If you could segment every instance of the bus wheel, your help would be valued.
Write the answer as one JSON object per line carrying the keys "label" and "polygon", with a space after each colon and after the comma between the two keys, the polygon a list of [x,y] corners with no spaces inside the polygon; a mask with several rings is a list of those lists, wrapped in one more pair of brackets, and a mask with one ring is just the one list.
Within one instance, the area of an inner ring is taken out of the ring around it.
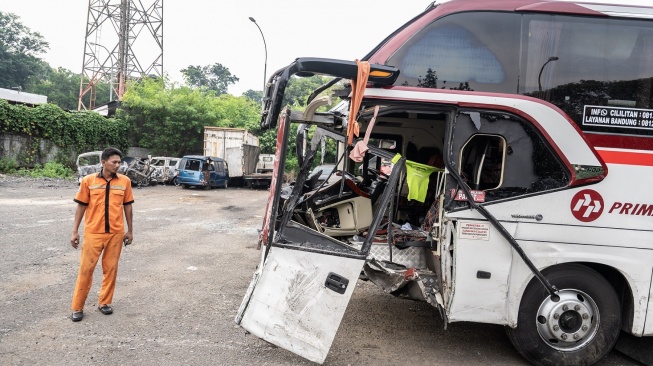
{"label": "bus wheel", "polygon": [[508,335],[515,348],[527,359],[537,365],[591,365],[607,354],[616,343],[621,327],[621,314],[619,301],[613,288],[603,276],[586,266],[571,264],[543,271],[548,280],[559,289],[554,297],[550,296],[538,280],[534,278],[527,287],[522,298],[518,316],[517,328],[507,328]]}

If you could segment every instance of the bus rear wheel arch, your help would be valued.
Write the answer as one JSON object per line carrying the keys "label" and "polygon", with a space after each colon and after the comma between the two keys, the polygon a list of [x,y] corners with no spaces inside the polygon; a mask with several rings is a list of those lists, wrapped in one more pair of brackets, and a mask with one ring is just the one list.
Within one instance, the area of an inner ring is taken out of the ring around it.
{"label": "bus rear wheel arch", "polygon": [[509,339],[522,356],[537,365],[591,365],[607,354],[613,347],[617,340],[621,327],[621,317],[620,304],[615,290],[607,279],[591,268],[577,264],[567,264],[547,269],[542,273],[559,289],[557,298],[553,299],[537,279],[533,279],[526,288],[520,304],[517,327],[507,329]]}

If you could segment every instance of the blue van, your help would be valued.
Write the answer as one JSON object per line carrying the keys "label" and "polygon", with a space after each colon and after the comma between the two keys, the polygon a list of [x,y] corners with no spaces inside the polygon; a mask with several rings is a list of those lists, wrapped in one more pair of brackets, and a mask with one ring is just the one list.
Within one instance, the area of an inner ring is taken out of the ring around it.
{"label": "blue van", "polygon": [[214,187],[220,187],[227,188],[229,177],[227,164],[222,158],[215,157],[192,155],[188,155],[183,157],[179,163],[176,175],[176,184],[180,185],[184,188],[190,188],[191,186],[200,187],[207,189]]}

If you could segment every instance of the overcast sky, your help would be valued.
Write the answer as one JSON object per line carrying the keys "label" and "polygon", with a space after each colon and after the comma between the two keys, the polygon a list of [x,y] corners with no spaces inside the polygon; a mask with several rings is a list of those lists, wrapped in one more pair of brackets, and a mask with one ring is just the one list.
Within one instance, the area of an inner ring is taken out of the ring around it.
{"label": "overcast sky", "polygon": [[[298,57],[324,57],[351,60],[362,57],[388,35],[427,7],[431,0],[328,0],[324,1],[308,0],[164,0],[164,71],[172,81],[182,82],[180,70],[190,65],[208,65],[218,62],[226,67],[241,80],[228,90],[238,96],[248,89],[262,90],[265,55],[263,42],[258,29],[247,17],[255,18],[265,36],[268,52],[267,75],[288,64]],[[50,50],[42,57],[54,67],[63,67],[81,74],[85,34],[89,0],[0,0],[0,11],[16,13],[26,26],[41,33],[50,44]],[[110,48],[118,42],[110,39],[111,29],[105,28],[98,43]],[[650,6],[651,0],[629,0],[627,2]],[[140,62],[150,64],[151,60],[136,54]],[[591,0],[588,2],[625,2],[622,0]],[[138,42],[154,42],[141,35]],[[154,0],[141,0],[144,5],[152,4]],[[121,0],[111,0],[111,4],[118,4]]]}
{"label": "overcast sky", "polygon": [[[164,71],[174,81],[182,82],[180,70],[190,65],[208,65],[218,62],[226,67],[241,80],[228,90],[238,96],[248,89],[262,90],[265,55],[263,41],[258,29],[248,18],[253,16],[261,28],[266,40],[268,52],[267,75],[288,64],[298,57],[323,57],[353,60],[364,56],[389,34],[426,8],[432,0],[411,0],[407,1],[387,0],[363,1],[359,0],[164,0]],[[89,0],[0,0],[0,11],[16,14],[27,27],[42,34],[50,45],[49,51],[41,56],[53,67],[63,67],[81,74]],[[114,31],[103,29],[103,39],[98,42],[112,49],[109,33]],[[151,4],[153,0],[142,0],[143,4]],[[111,0],[117,4],[121,0]]]}

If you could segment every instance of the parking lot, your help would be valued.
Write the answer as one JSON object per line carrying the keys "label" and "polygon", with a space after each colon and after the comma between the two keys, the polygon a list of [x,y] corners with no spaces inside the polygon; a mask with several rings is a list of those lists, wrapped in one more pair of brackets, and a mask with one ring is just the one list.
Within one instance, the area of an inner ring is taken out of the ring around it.
{"label": "parking lot", "polygon": [[[233,320],[260,256],[256,246],[257,231],[260,227],[268,191],[237,188],[200,190],[161,185],[134,190],[134,244],[123,251],[113,305],[114,315],[104,316],[95,308],[102,271],[97,267],[92,289],[86,304],[84,320],[76,324],[70,321],[70,304],[80,253],[69,245],[75,205],[72,200],[78,186],[73,182],[0,176],[0,363],[4,365],[65,365],[111,364],[166,365],[170,364],[213,365],[297,365],[309,362],[246,333]],[[325,365],[476,365],[480,364],[521,365],[527,364],[511,345],[500,326],[454,322],[445,330],[437,310],[427,304],[397,299],[382,292],[371,283],[359,281]],[[638,365],[634,361],[614,351],[600,365]]]}

